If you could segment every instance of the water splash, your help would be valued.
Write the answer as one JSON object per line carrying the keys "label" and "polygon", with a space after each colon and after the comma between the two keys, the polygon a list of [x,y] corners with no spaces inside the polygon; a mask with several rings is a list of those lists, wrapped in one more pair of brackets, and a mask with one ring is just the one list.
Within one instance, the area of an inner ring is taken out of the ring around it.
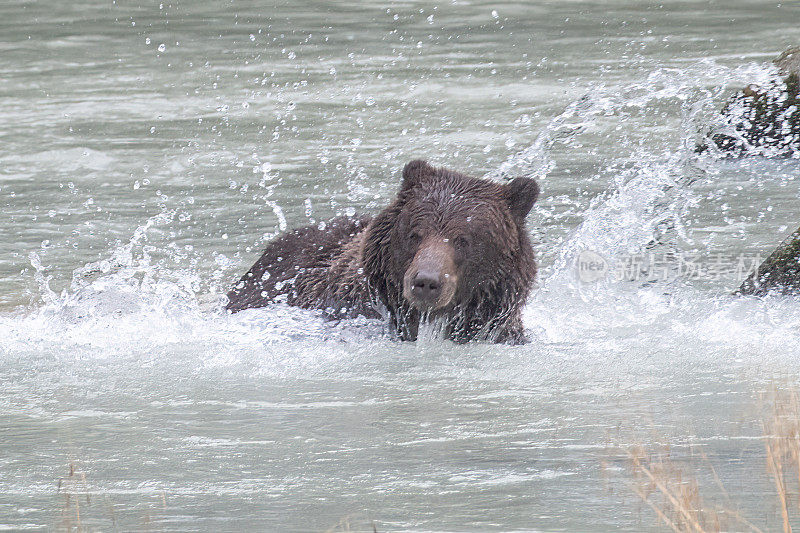
{"label": "water splash", "polygon": [[566,110],[551,120],[539,134],[531,145],[511,156],[496,169],[483,176],[487,179],[502,180],[509,180],[519,176],[544,178],[555,166],[548,154],[553,145],[559,141],[565,142],[586,130],[596,115],[601,112],[602,106],[597,105],[588,94],[568,105]]}
{"label": "water splash", "polygon": [[45,268],[42,264],[39,256],[35,251],[29,252],[29,259],[31,264],[34,269],[34,277],[39,287],[39,290],[43,300],[48,304],[53,304],[57,302],[58,296],[50,287],[50,283],[52,280],[52,275],[45,275]]}
{"label": "water splash", "polygon": [[[692,243],[692,234],[684,225],[685,210],[698,202],[693,185],[715,174],[715,160],[694,154],[694,136],[722,90],[698,88],[696,72],[657,68],[643,81],[618,89],[599,85],[572,103],[540,131],[532,143],[486,176],[498,180],[531,173],[545,180],[555,167],[553,149],[560,144],[567,146],[602,132],[608,136],[610,117],[619,120],[640,119],[662,100],[681,102],[680,133],[659,151],[639,147],[635,139],[622,139],[626,153],[612,157],[592,180],[608,180],[608,188],[580,213],[581,221],[565,241],[549,253],[556,259],[541,275],[540,286],[525,311],[525,324],[534,334],[534,341],[559,342],[596,340],[604,344],[626,338],[650,339],[661,321],[674,323],[664,334],[673,334],[703,320],[686,306],[693,301],[709,315],[716,309],[739,309],[716,317],[714,324],[736,321],[748,304],[729,304],[689,287],[676,294],[674,288],[598,283],[589,290],[576,282],[573,273],[574,257],[584,249],[596,250],[611,260],[663,241],[665,227],[684,243]],[[51,278],[35,252],[30,257],[45,305],[29,315],[4,319],[4,328],[14,331],[0,342],[0,348],[9,353],[31,343],[44,345],[55,342],[65,346],[88,347],[110,350],[158,351],[191,344],[210,353],[207,364],[224,365],[239,360],[243,350],[263,353],[264,346],[312,342],[375,342],[392,344],[385,335],[385,325],[375,321],[331,323],[314,313],[278,305],[230,316],[222,311],[224,299],[218,286],[204,292],[204,275],[196,268],[197,258],[169,244],[157,246],[153,236],[175,222],[176,211],[167,209],[139,226],[128,241],[113,248],[107,257],[75,269],[69,289],[59,295],[50,289]],[[436,324],[422,327],[417,344],[425,349],[442,342]],[[219,282],[232,261],[220,255],[214,258],[219,269],[210,276]],[[706,77],[725,75],[734,80],[723,68],[706,68]],[[752,335],[774,335],[746,324],[741,326]],[[795,314],[789,312],[785,324],[795,324]],[[281,227],[286,223],[280,212],[276,211]],[[753,313],[763,313],[763,308],[755,305]],[[640,110],[632,119],[632,108]]]}

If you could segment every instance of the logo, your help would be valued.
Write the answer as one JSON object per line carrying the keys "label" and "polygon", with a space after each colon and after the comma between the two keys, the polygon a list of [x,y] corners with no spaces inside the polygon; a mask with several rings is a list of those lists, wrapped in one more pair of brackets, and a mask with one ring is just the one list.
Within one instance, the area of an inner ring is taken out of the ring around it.
{"label": "logo", "polygon": [[577,272],[579,280],[585,283],[590,283],[595,282],[605,277],[609,271],[609,266],[604,257],[593,251],[589,250],[584,250],[579,253],[577,264]]}

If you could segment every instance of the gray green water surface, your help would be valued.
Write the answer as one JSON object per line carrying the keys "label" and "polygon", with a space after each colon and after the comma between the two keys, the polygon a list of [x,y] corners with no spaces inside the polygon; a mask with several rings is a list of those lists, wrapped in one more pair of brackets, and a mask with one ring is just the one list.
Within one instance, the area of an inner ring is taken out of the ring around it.
{"label": "gray green water surface", "polygon": [[[699,481],[708,508],[734,509],[766,532],[782,528],[778,502],[765,462],[762,420],[769,408],[759,396],[775,384],[793,390],[800,370],[800,312],[796,298],[732,299],[738,272],[694,276],[676,264],[733,265],[763,257],[799,224],[800,160],[729,159],[693,153],[698,134],[736,88],[774,76],[768,60],[800,40],[800,6],[795,2],[348,2],[2,2],[0,10],[0,529],[287,531],[363,530],[394,531],[644,531],[663,527],[631,488],[634,478],[626,451],[636,445],[670,452]],[[265,242],[282,230],[344,214],[375,211],[392,199],[403,163],[417,157],[479,176],[535,175],[542,185],[541,200],[527,220],[542,269],[524,318],[532,343],[519,347],[472,344],[459,347],[424,335],[416,344],[391,341],[378,321],[325,322],[315,314],[278,306],[226,316],[220,296],[253,263]],[[575,263],[583,250],[593,250],[613,266],[647,254],[671,254],[663,277],[583,282],[575,276]],[[718,486],[698,451],[705,453],[726,489]],[[732,530],[748,529],[731,517]]]}

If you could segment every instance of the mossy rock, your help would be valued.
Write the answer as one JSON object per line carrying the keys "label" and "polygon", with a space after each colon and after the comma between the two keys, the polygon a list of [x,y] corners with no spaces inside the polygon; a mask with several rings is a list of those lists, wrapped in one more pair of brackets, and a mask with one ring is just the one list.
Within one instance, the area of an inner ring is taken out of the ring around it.
{"label": "mossy rock", "polygon": [[744,281],[735,293],[741,295],[749,295],[762,296],[769,293],[790,294],[800,294],[800,228],[782,242],[774,252],[759,266],[757,270]]}
{"label": "mossy rock", "polygon": [[791,74],[800,75],[800,47],[794,47],[783,52],[779,57],[774,60],[774,63],[778,68],[782,75],[787,76]]}
{"label": "mossy rock", "polygon": [[[746,155],[750,153],[769,156],[800,156],[800,48],[792,48],[781,54],[774,62],[781,76],[764,86],[751,85],[739,91],[729,99],[721,111],[722,120],[709,134],[707,139],[719,149],[732,155]],[[708,148],[707,144],[701,144],[697,150],[702,152]]]}

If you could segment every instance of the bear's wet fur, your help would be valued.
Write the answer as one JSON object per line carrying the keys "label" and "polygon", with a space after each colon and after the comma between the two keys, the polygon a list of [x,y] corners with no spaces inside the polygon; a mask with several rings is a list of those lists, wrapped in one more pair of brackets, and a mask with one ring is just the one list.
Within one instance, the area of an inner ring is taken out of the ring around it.
{"label": "bear's wet fur", "polygon": [[331,317],[345,318],[363,315],[369,318],[376,318],[380,316],[370,304],[370,297],[363,272],[359,272],[361,241],[372,217],[365,216],[357,218],[338,217],[320,226],[307,226],[285,233],[269,243],[260,258],[229,292],[227,309],[232,312],[265,306],[271,303],[283,303],[309,309],[325,309]]}
{"label": "bear's wet fur", "polygon": [[404,166],[402,185],[393,202],[374,217],[336,218],[321,226],[310,226],[291,231],[270,242],[261,257],[229,292],[227,309],[233,312],[280,302],[308,309],[323,309],[330,317],[387,316],[394,332],[403,340],[416,340],[421,320],[438,324],[445,337],[457,342],[477,340],[512,343],[525,342],[520,314],[538,272],[534,254],[525,226],[525,218],[538,198],[539,188],[534,180],[520,177],[505,184],[469,176],[443,168],[436,168],[419,159]]}

